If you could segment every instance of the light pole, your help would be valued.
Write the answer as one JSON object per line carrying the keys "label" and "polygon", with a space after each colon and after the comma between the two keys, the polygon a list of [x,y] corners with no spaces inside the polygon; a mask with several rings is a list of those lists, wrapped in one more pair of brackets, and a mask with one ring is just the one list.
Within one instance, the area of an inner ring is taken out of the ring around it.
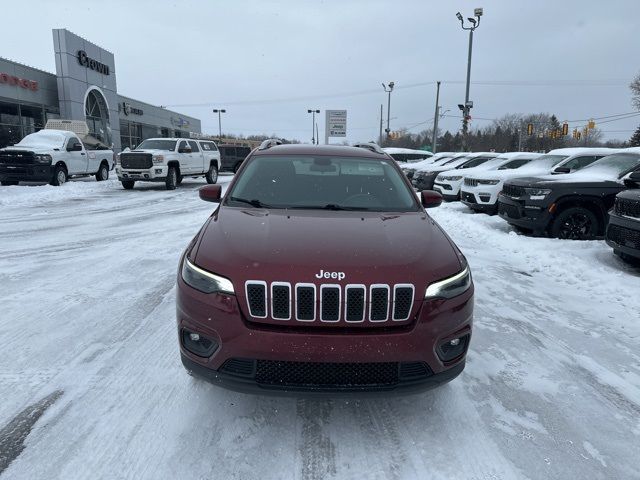
{"label": "light pole", "polygon": [[308,113],[312,113],[312,144],[316,144],[316,133],[315,135],[316,130],[315,115],[316,113],[320,113],[320,109],[308,109]]}
{"label": "light pole", "polygon": [[222,113],[226,113],[226,110],[224,109],[213,109],[213,113],[217,113],[219,118],[219,142],[220,142],[222,137],[221,132],[221,115]]}
{"label": "light pole", "polygon": [[388,93],[388,97],[387,120],[387,126],[385,130],[387,136],[387,140],[389,139],[390,135],[390,103],[391,93],[393,90],[394,86],[394,82],[392,81],[387,84],[386,86],[383,82],[382,84],[384,91]]}
{"label": "light pole", "polygon": [[461,23],[462,30],[469,30],[469,37],[468,58],[466,84],[465,103],[463,104],[459,104],[459,108],[462,110],[463,118],[462,127],[463,125],[463,151],[466,151],[468,141],[468,123],[470,119],[470,111],[473,106],[473,102],[469,100],[470,76],[470,72],[472,55],[473,33],[480,23],[480,18],[483,14],[483,8],[474,8],[474,17],[468,17],[471,26],[465,26],[463,17],[460,12],[457,12],[456,16]]}
{"label": "light pole", "polygon": [[434,122],[432,140],[432,152],[433,154],[437,153],[437,135],[439,115],[440,108],[439,105],[439,94],[441,81],[437,81],[437,87],[436,102],[434,118]]}

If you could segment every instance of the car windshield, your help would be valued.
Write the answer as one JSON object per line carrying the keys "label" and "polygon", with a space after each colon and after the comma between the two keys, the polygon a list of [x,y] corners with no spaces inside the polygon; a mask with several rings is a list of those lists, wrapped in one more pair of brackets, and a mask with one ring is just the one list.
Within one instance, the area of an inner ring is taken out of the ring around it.
{"label": "car windshield", "polygon": [[321,156],[289,156],[261,155],[253,158],[242,173],[228,195],[226,205],[245,207],[249,206],[280,209],[313,209],[399,212],[416,211],[420,209],[415,195],[407,185],[398,169],[387,159],[380,160],[368,158]]}
{"label": "car windshield", "polygon": [[520,167],[529,163],[533,159],[527,158],[522,158],[520,159],[515,159],[508,162],[500,166],[498,169],[499,170],[515,169]]}
{"label": "car windshield", "polygon": [[476,157],[466,162],[459,167],[457,167],[461,169],[472,168],[478,166],[485,163],[489,160],[493,158],[494,157]]}
{"label": "car windshield", "polygon": [[534,166],[537,168],[542,168],[546,167],[550,168],[560,163],[565,159],[569,157],[569,155],[557,155],[543,155],[531,161],[528,165]]}
{"label": "car windshield", "polygon": [[16,146],[23,147],[58,148],[62,148],[64,144],[66,137],[62,132],[47,130],[42,130],[25,136]]}
{"label": "car windshield", "polygon": [[174,140],[150,139],[148,140],[144,140],[136,149],[164,150],[171,151],[175,150],[176,142],[178,141]]}
{"label": "car windshield", "polygon": [[607,156],[602,158],[583,168],[581,172],[592,174],[614,175],[619,178],[625,175],[629,172],[640,166],[640,154],[626,153],[620,153]]}

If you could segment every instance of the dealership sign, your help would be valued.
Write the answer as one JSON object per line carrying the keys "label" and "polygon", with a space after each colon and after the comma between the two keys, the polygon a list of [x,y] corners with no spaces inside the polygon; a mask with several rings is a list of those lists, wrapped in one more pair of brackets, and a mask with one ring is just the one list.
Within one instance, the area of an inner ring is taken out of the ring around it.
{"label": "dealership sign", "polygon": [[38,91],[38,82],[31,80],[25,79],[12,75],[5,73],[0,73],[0,84],[7,84],[13,86],[19,86],[25,89],[33,91]]}
{"label": "dealership sign", "polygon": [[190,126],[190,122],[187,120],[181,117],[171,117],[170,120],[171,124],[176,127],[183,128],[187,128]]}
{"label": "dealership sign", "polygon": [[109,66],[89,57],[84,50],[80,50],[77,52],[77,56],[79,64],[85,67],[93,70],[105,75],[110,75]]}
{"label": "dealership sign", "polygon": [[144,113],[142,109],[140,109],[133,107],[128,103],[126,102],[122,102],[120,106],[123,113],[127,116],[131,114],[139,115],[143,115]]}
{"label": "dealership sign", "polygon": [[347,110],[326,110],[326,120],[325,129],[327,137],[346,137],[347,114]]}

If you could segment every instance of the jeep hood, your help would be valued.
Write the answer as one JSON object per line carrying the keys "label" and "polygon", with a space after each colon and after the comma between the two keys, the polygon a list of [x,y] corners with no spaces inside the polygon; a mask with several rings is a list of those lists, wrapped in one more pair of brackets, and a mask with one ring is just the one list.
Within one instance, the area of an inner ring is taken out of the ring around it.
{"label": "jeep hood", "polygon": [[429,283],[459,273],[461,265],[457,250],[435,222],[426,213],[414,212],[401,214],[345,211],[331,212],[312,210],[273,210],[220,207],[203,229],[190,258],[200,267],[231,279],[237,292],[247,280],[281,281],[293,283],[338,283],[337,280],[320,280],[314,276],[322,270],[329,272],[344,272],[345,277],[341,284],[414,283],[417,297]]}
{"label": "jeep hood", "polygon": [[514,179],[511,183],[515,185],[526,187],[531,186],[550,188],[558,187],[587,188],[598,188],[609,187],[620,188],[623,186],[622,181],[618,179],[614,172],[609,176],[605,175],[601,171],[595,174],[591,172],[582,170],[568,174],[546,175]]}

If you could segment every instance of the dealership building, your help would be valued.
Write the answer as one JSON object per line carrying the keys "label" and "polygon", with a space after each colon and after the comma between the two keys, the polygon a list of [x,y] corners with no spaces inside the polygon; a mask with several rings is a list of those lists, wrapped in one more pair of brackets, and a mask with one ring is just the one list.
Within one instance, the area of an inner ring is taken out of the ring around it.
{"label": "dealership building", "polygon": [[201,124],[199,119],[191,117],[118,94],[114,54],[64,29],[53,29],[53,40],[56,70],[55,74],[34,68],[0,57],[0,148],[17,142],[26,135],[43,128],[48,119],[84,120],[93,135],[116,150],[137,145],[144,139],[154,137],[188,137],[194,134],[201,134]]}

